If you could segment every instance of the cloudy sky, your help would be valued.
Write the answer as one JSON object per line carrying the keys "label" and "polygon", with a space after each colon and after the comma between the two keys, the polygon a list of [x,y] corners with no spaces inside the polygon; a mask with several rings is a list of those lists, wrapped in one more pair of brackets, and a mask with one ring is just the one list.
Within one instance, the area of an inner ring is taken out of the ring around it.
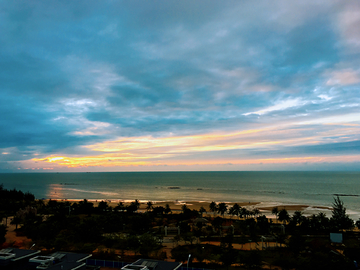
{"label": "cloudy sky", "polygon": [[156,1],[29,1],[0,1],[0,172],[51,171],[157,171],[180,170],[360,170],[360,1],[323,0],[275,1],[214,1],[208,0]]}

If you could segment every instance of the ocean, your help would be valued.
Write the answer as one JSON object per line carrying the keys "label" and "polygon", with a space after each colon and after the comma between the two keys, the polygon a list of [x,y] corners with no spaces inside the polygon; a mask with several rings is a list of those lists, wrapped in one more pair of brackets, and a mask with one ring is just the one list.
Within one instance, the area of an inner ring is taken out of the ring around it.
{"label": "ocean", "polygon": [[245,172],[117,172],[95,173],[6,173],[0,174],[0,182],[8,189],[16,189],[33,193],[37,199],[57,199],[80,200],[85,198],[89,200],[113,200],[132,201],[136,199],[144,202],[151,201],[200,201],[209,202],[213,201],[220,202],[259,202],[263,205],[300,204],[330,207],[332,206],[334,196],[339,195],[352,218],[356,220],[360,218],[360,172]]}

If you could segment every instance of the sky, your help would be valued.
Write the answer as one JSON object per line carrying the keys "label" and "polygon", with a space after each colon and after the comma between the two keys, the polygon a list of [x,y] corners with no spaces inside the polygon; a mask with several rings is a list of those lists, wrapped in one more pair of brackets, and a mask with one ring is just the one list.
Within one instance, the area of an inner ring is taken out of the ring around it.
{"label": "sky", "polygon": [[239,170],[336,170],[347,171],[360,170],[360,1],[325,0],[225,1],[206,0],[100,1],[10,1],[0,0],[0,172],[168,171]]}

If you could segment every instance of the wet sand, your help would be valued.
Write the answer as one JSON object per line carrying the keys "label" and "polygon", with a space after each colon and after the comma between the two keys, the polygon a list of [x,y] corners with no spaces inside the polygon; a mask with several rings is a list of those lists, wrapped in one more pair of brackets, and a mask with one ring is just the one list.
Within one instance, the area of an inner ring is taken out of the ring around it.
{"label": "wet sand", "polygon": [[[256,208],[260,210],[260,215],[264,215],[269,218],[276,218],[271,212],[274,207],[278,207],[279,210],[286,209],[291,216],[296,211],[300,211],[306,216],[310,216],[317,213],[321,212],[325,213],[330,218],[332,207],[314,206],[302,204],[278,204],[258,202],[236,202],[239,206],[247,208],[248,210],[252,210]],[[167,204],[168,204],[173,213],[182,211],[183,204],[185,205],[190,209],[199,211],[202,206],[206,211],[203,215],[212,215],[217,214],[211,212],[209,208],[210,202],[196,201],[172,201],[152,202],[153,207],[161,206],[165,208]],[[109,206],[113,207],[113,208],[117,206],[119,202],[122,202],[125,206],[129,205],[132,201],[110,200],[105,200]],[[140,203],[139,212],[145,212],[147,208],[147,201],[139,201]],[[88,200],[96,206],[103,200]],[[236,203],[227,203],[228,209]],[[79,202],[79,200],[65,200],[72,203],[75,202]]]}

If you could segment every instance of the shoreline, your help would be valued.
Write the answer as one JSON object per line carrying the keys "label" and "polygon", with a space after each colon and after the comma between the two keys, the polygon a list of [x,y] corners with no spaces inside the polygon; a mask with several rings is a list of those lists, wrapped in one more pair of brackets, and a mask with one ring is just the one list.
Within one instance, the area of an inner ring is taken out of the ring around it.
{"label": "shoreline", "polygon": [[[256,208],[260,211],[260,215],[264,215],[268,218],[275,219],[276,217],[271,212],[274,207],[278,207],[279,210],[283,209],[287,210],[291,217],[295,211],[301,211],[304,216],[309,216],[323,212],[326,216],[330,218],[331,216],[332,207],[320,206],[309,205],[305,204],[286,204],[271,202],[273,203],[255,202],[225,202],[228,208],[228,209],[236,203],[240,206],[252,210]],[[199,211],[201,207],[206,209],[205,215],[214,215],[214,213],[210,211],[209,206],[211,202],[205,201],[182,201],[177,200],[173,201],[151,201],[154,208],[160,206],[164,207],[168,204],[170,208],[173,212],[182,212],[182,206],[185,205],[190,209]],[[135,200],[111,200],[107,199],[103,200],[90,199],[86,201],[93,203],[95,208],[102,201],[106,201],[108,205],[114,208],[121,202],[126,206]],[[147,204],[150,201],[143,200],[139,200],[140,205],[138,211],[141,212],[146,212]],[[73,203],[83,201],[83,199],[70,199],[72,200],[64,199],[51,199],[53,200],[61,202],[68,202]],[[45,202],[49,201],[50,199],[46,199]],[[226,216],[230,216],[228,213]],[[215,202],[218,204],[219,202]]]}

